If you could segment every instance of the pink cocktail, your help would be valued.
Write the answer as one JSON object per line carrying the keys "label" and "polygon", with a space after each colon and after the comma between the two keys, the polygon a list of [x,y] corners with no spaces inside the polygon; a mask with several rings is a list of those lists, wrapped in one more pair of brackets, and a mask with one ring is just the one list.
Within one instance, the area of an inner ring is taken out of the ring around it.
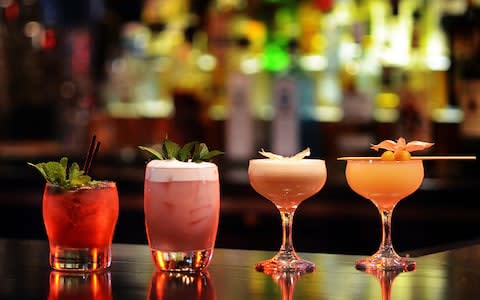
{"label": "pink cocktail", "polygon": [[144,192],[144,202],[145,222],[148,240],[154,263],[159,270],[196,272],[205,269],[209,263],[213,254],[219,220],[220,198],[219,178],[217,166],[209,162],[196,163],[192,162],[182,162],[174,160],[152,160],[146,165]]}
{"label": "pink cocktail", "polygon": [[293,247],[292,232],[293,216],[299,204],[320,191],[326,182],[327,174],[325,161],[317,159],[253,159],[249,161],[248,173],[251,186],[260,194],[275,204],[280,213],[282,220],[283,234],[282,245],[278,253],[271,259],[257,263],[256,268],[257,270],[268,274],[272,274],[285,271],[290,272],[301,273],[314,272],[315,266],[313,263],[302,259],[297,255]]}

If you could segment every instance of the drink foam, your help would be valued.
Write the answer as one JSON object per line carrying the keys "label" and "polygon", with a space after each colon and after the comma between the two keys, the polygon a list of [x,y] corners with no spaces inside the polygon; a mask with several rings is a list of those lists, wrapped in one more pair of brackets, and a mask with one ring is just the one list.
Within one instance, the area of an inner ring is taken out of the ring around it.
{"label": "drink foam", "polygon": [[217,166],[213,163],[207,162],[202,162],[198,163],[194,162],[183,162],[175,160],[152,160],[146,165],[145,179],[151,181],[158,182],[181,181],[204,180],[210,180],[214,181],[219,179]]}

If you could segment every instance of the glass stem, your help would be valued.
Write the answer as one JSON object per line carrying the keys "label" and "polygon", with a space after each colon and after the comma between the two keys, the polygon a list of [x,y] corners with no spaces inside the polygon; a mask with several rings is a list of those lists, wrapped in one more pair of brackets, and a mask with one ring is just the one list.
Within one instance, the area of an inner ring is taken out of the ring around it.
{"label": "glass stem", "polygon": [[280,251],[289,253],[294,252],[294,250],[292,238],[292,230],[294,211],[290,211],[286,210],[286,211],[281,210],[280,212],[282,221],[282,227],[283,231],[282,238],[282,245]]}
{"label": "glass stem", "polygon": [[382,220],[382,239],[381,246],[379,250],[381,252],[386,253],[395,254],[392,243],[391,234],[391,226],[392,214],[393,210],[380,210],[380,212]]}

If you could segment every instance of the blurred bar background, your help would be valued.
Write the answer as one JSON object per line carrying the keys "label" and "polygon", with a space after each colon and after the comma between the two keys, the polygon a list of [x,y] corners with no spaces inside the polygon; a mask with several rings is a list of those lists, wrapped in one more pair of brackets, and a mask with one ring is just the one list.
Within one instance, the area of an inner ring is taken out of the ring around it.
{"label": "blurred bar background", "polygon": [[[217,245],[221,247],[277,250],[280,243],[280,219],[274,206],[253,191],[247,177],[248,158],[257,157],[260,148],[289,156],[309,146],[313,157],[327,160],[328,183],[320,193],[300,206],[295,221],[294,238],[298,251],[349,253],[370,253],[378,247],[381,230],[376,207],[349,190],[344,178],[345,163],[337,161],[336,157],[352,155],[377,155],[368,149],[370,144],[402,136],[409,140],[433,141],[436,145],[427,153],[433,155],[478,155],[480,148],[480,0],[162,0],[71,0],[0,0],[0,236],[17,238],[46,238],[41,217],[41,198],[44,180],[25,163],[57,160],[63,155],[81,163],[93,134],[103,144],[91,170],[95,178],[117,180],[121,199],[121,211],[115,240],[119,242],[146,243],[143,218],[143,177],[146,158],[136,146],[157,144],[166,136],[180,144],[196,139],[227,153],[215,162],[220,166],[222,186],[222,213]],[[478,161],[425,161],[425,182],[419,191],[399,204],[393,219],[394,243],[398,251],[437,246],[477,237],[480,223],[477,201],[480,175]]]}

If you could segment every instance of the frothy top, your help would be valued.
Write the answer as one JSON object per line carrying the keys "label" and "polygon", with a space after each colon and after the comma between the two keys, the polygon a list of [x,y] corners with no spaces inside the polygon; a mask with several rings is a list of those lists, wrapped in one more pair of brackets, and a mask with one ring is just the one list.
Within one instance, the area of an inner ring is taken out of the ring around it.
{"label": "frothy top", "polygon": [[146,165],[145,179],[151,181],[158,182],[181,181],[204,180],[218,180],[219,176],[217,167],[214,163],[206,162],[202,162],[198,163],[194,162],[183,162],[176,160],[152,160]]}
{"label": "frothy top", "polygon": [[324,160],[316,159],[253,159],[249,161],[249,173],[254,173],[258,176],[317,176],[326,174],[326,166]]}

